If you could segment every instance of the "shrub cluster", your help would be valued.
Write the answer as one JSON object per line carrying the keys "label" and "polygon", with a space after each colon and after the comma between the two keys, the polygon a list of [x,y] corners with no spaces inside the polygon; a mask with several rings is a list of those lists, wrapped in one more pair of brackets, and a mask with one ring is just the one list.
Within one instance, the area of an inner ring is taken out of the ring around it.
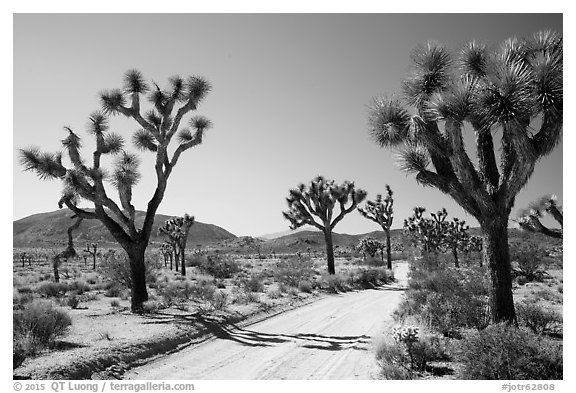
{"label": "shrub cluster", "polygon": [[394,342],[383,341],[379,343],[376,349],[376,358],[380,367],[380,376],[385,379],[413,379],[426,370],[430,361],[443,360],[447,357],[442,349],[438,337],[431,335],[421,336],[418,332],[418,328],[410,327],[401,327],[393,330],[392,335]]}
{"label": "shrub cluster", "polygon": [[42,282],[37,286],[37,291],[40,295],[48,297],[63,297],[69,289],[67,284],[62,282],[58,283],[52,282]]}
{"label": "shrub cluster", "polygon": [[21,310],[15,310],[13,313],[13,343],[14,369],[28,356],[36,354],[41,350],[51,345],[57,337],[62,336],[71,325],[72,321],[68,314],[49,300],[38,299],[29,303],[25,309]]}
{"label": "shrub cluster", "polygon": [[311,278],[314,273],[312,259],[303,257],[299,258],[290,257],[292,258],[284,259],[277,263],[274,273],[275,280],[280,284],[292,287],[299,287],[301,282],[306,281],[310,282]]}
{"label": "shrub cluster", "polygon": [[503,380],[563,380],[563,362],[562,343],[546,339],[530,331],[503,324],[492,325],[481,331],[473,330],[466,334],[464,339],[460,341],[457,356],[463,367],[461,373],[462,379]]}
{"label": "shrub cluster", "polygon": [[196,266],[203,272],[213,276],[218,279],[223,279],[230,278],[235,274],[242,270],[240,264],[230,257],[217,254],[211,254],[213,255],[197,256],[191,261],[192,266]]}
{"label": "shrub cluster", "polygon": [[558,333],[562,325],[563,319],[559,313],[553,310],[546,309],[533,302],[520,302],[515,305],[517,317],[519,324],[528,328],[536,334]]}
{"label": "shrub cluster", "polygon": [[[104,276],[111,281],[120,284],[126,288],[131,288],[132,284],[131,275],[131,270],[127,256],[123,253],[111,249],[106,252],[102,261],[100,264],[100,270]],[[151,283],[155,281],[156,277],[156,273],[161,267],[159,260],[152,257],[148,252],[145,256],[145,272],[147,283]]]}
{"label": "shrub cluster", "polygon": [[394,314],[396,319],[402,321],[410,316],[414,316],[422,323],[446,336],[458,337],[461,330],[467,328],[484,329],[490,322],[489,305],[489,284],[487,272],[484,268],[475,267],[467,268],[454,268],[438,262],[431,263],[427,260],[415,261],[412,267],[411,276],[404,299]]}

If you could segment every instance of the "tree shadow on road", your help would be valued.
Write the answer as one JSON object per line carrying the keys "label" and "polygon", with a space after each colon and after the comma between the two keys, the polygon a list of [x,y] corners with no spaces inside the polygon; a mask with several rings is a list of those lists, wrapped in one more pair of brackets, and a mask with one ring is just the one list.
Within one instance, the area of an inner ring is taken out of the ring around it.
{"label": "tree shadow on road", "polygon": [[289,342],[293,342],[305,348],[335,351],[350,349],[365,350],[367,345],[370,341],[370,337],[365,335],[355,336],[330,336],[315,334],[301,333],[295,334],[267,333],[241,328],[234,324],[223,324],[200,316],[198,320],[210,331],[219,338],[233,341],[243,345],[251,346],[266,347]]}

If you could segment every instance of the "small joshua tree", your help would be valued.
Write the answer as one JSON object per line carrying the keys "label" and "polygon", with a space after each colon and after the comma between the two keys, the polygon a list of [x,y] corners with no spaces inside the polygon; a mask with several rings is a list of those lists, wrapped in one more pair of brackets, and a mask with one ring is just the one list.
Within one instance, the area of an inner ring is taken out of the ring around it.
{"label": "small joshua tree", "polygon": [[458,251],[466,252],[466,247],[469,241],[469,237],[468,231],[469,227],[464,221],[455,217],[450,221],[445,222],[443,228],[443,233],[442,244],[445,249],[451,251],[454,258],[455,265],[458,269],[459,265]]}
{"label": "small joshua tree", "polygon": [[380,249],[381,244],[378,240],[371,237],[367,237],[363,239],[362,238],[357,247],[364,255],[368,254],[369,256],[373,258]]}
{"label": "small joshua tree", "polygon": [[[175,217],[165,221],[164,225],[159,228],[159,232],[166,235],[169,239],[169,243],[172,245],[175,255],[179,256],[181,263],[181,272],[184,277],[186,274],[185,255],[185,251],[188,235],[190,230],[195,221],[194,217],[186,214],[182,217]],[[176,259],[176,269],[178,269],[178,259]]]}
{"label": "small joshua tree", "polygon": [[[94,137],[96,147],[88,162],[81,154],[82,143],[80,137],[69,127],[65,127],[67,135],[62,144],[71,164],[66,167],[61,153],[43,153],[37,146],[20,150],[20,158],[25,170],[35,171],[41,180],[60,179],[64,184],[63,195],[60,206],[65,205],[79,217],[86,219],[98,219],[127,253],[131,277],[131,308],[133,312],[142,312],[143,303],[148,300],[144,254],[148,246],[156,213],[164,197],[170,175],[184,152],[202,143],[204,132],[212,126],[209,120],[201,116],[192,117],[189,121],[190,128],[180,126],[186,115],[196,110],[211,89],[210,84],[202,77],[193,76],[186,79],[176,76],[169,79],[170,88],[163,90],[155,82],[149,85],[138,70],[130,70],[124,75],[124,88],[104,91],[99,94],[101,109],[89,115],[88,131]],[[125,151],[125,138],[109,131],[109,116],[119,114],[131,119],[139,126],[130,137],[136,148],[144,152],[150,152],[155,155],[154,171],[156,179],[156,187],[147,207],[142,225],[136,225],[136,211],[132,203],[133,190],[140,178],[138,155]],[[107,180],[117,191],[119,204],[112,199],[105,186]],[[111,171],[106,170],[102,164],[106,155],[115,157]],[[94,204],[94,210],[83,209],[78,206],[80,198]],[[152,109],[144,113],[141,98],[146,94]],[[178,141],[173,151],[168,151],[174,138]]]}
{"label": "small joshua tree", "polygon": [[381,194],[378,194],[375,201],[367,200],[365,207],[359,207],[358,210],[361,215],[375,222],[380,225],[385,233],[386,237],[387,267],[388,269],[392,269],[391,245],[390,232],[393,221],[393,203],[394,201],[392,197],[393,193],[389,185],[385,185],[387,194],[384,199]]}
{"label": "small joshua tree", "polygon": [[446,217],[445,210],[437,213],[433,213],[430,215],[434,218],[427,218],[423,216],[426,209],[422,207],[415,207],[413,210],[413,215],[404,220],[404,230],[414,235],[416,241],[422,246],[423,253],[440,251],[443,233],[442,224]]}
{"label": "small joshua tree", "polygon": [[[524,209],[519,212],[517,222],[521,229],[532,232],[538,232],[550,237],[562,239],[563,237],[563,216],[562,207],[557,203],[557,199],[555,195],[546,195],[531,203],[527,209]],[[550,214],[560,226],[560,228],[549,228],[542,223],[541,220],[546,214]]]}
{"label": "small joshua tree", "polygon": [[[527,183],[539,161],[554,150],[561,138],[563,123],[563,37],[559,34],[545,30],[525,39],[508,38],[500,47],[492,49],[476,42],[467,42],[456,55],[438,43],[428,43],[417,48],[411,55],[412,74],[403,81],[404,100],[381,98],[375,100],[369,114],[370,132],[381,147],[400,149],[401,168],[415,174],[419,184],[433,187],[449,195],[468,213],[477,219],[482,230],[484,263],[489,266],[491,277],[491,309],[493,321],[513,323],[516,319],[512,290],[512,281],[508,237],[508,221],[516,196]],[[477,163],[469,157],[464,140],[464,132],[473,134]]]}
{"label": "small joshua tree", "polygon": [[[365,190],[355,188],[354,183],[347,181],[340,185],[319,175],[307,185],[301,184],[297,188],[290,190],[290,195],[286,200],[290,209],[282,214],[289,221],[291,229],[295,229],[307,224],[314,226],[322,231],[325,238],[327,254],[328,274],[335,274],[333,241],[332,240],[332,232],[334,228],[346,215],[354,210],[366,198]],[[340,207],[338,215],[334,218],[334,210],[336,206]],[[319,221],[313,217],[318,217]]]}
{"label": "small joshua tree", "polygon": [[86,243],[86,247],[83,251],[93,257],[93,270],[96,270],[96,260],[98,247],[97,243]]}
{"label": "small joshua tree", "polygon": [[163,256],[166,268],[167,266],[168,259],[170,262],[170,270],[174,269],[173,268],[173,262],[174,252],[173,245],[168,242],[164,242],[160,247],[160,252]]}
{"label": "small joshua tree", "polygon": [[75,257],[77,254],[74,248],[73,243],[73,232],[79,227],[84,218],[74,215],[70,218],[75,219],[74,225],[73,223],[67,230],[67,234],[68,240],[67,246],[65,250],[57,254],[52,258],[53,270],[55,282],[58,283],[60,278],[59,273],[59,267],[62,260],[67,261],[71,258]]}

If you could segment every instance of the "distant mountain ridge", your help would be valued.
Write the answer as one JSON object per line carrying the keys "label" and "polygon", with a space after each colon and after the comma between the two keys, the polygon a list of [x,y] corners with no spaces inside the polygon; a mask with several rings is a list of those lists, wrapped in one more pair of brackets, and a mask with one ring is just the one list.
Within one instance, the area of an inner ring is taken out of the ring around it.
{"label": "distant mountain ridge", "polygon": [[[69,218],[74,214],[68,208],[55,211],[35,214],[13,222],[13,247],[52,247],[62,245],[67,242],[67,228],[74,222]],[[119,245],[99,220],[84,220],[74,233],[74,237],[77,247],[84,246],[86,242],[96,242],[102,247],[115,247]],[[211,244],[224,240],[235,239],[235,235],[220,227],[212,224],[208,224],[197,221],[192,227],[188,239],[188,247]],[[150,241],[155,244],[164,242],[164,236],[158,235],[158,227],[162,225],[165,221],[175,216],[156,214]],[[141,225],[145,216],[145,212],[136,211],[136,225]]]}

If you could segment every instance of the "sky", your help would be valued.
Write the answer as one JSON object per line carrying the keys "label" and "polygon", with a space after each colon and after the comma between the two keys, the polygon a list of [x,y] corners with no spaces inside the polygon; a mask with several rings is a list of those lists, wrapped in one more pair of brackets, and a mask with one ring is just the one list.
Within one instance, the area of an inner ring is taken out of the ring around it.
{"label": "sky", "polygon": [[[184,153],[171,176],[159,213],[170,215],[192,214],[199,221],[218,225],[237,235],[259,235],[288,230],[289,223],[282,217],[288,190],[319,175],[339,181],[351,180],[373,198],[389,184],[395,193],[395,228],[399,228],[414,206],[424,206],[431,212],[446,206],[450,216],[462,217],[473,226],[477,222],[439,190],[419,186],[413,177],[398,170],[394,152],[380,148],[369,137],[367,122],[368,106],[373,97],[400,92],[402,78],[407,75],[410,52],[419,44],[433,39],[455,49],[471,38],[494,45],[511,36],[522,37],[546,28],[562,32],[562,14],[497,14],[50,14],[15,14],[13,22],[13,220],[36,213],[56,210],[61,188],[59,181],[40,181],[33,173],[23,172],[16,156],[19,148],[35,145],[52,152],[61,150],[60,140],[66,136],[61,127],[70,126],[84,138],[87,154],[91,154],[89,137],[84,131],[88,115],[98,108],[97,93],[104,89],[121,87],[124,72],[134,67],[163,87],[171,75],[202,75],[212,82],[213,90],[196,112],[209,118],[215,126],[205,136],[203,144]],[[543,194],[555,193],[562,204],[562,143],[552,154],[541,160],[526,188],[518,195],[513,213]],[[155,187],[151,153],[142,159],[142,180],[134,191],[134,205],[143,211]],[[334,229],[340,233],[361,233],[379,229],[376,224],[352,212]],[[128,137],[139,127],[129,120],[118,117],[111,120],[112,130]]]}

